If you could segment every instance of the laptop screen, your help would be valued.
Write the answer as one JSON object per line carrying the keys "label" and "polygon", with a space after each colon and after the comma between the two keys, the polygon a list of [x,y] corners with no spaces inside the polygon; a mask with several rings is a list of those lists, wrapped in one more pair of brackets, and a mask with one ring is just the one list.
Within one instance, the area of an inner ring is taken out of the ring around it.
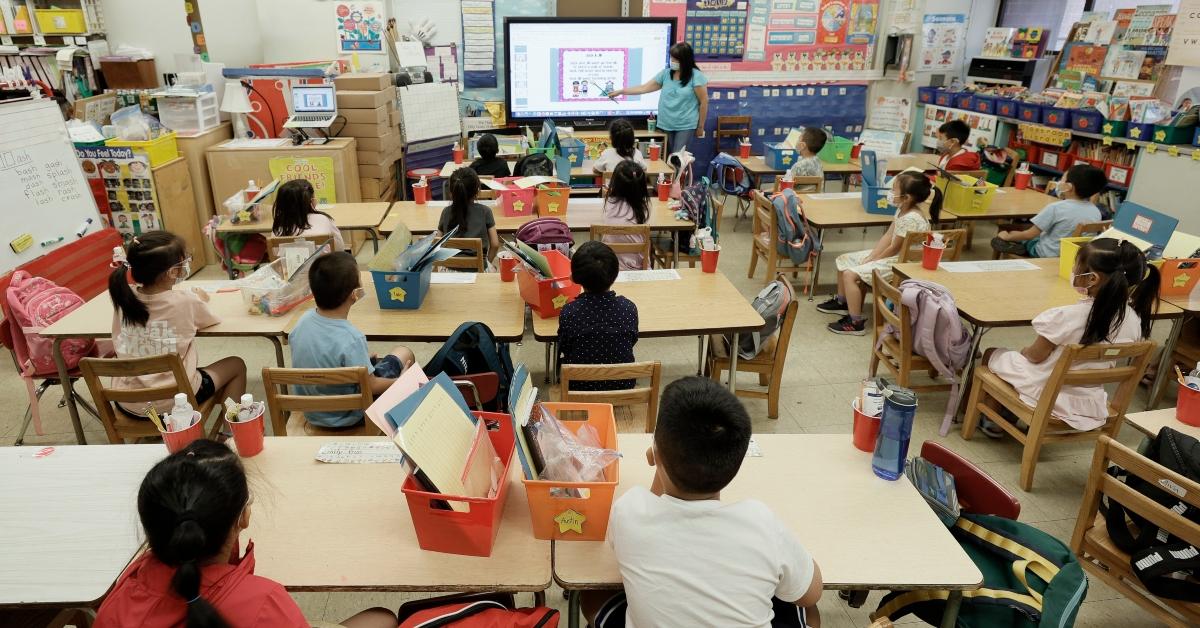
{"label": "laptop screen", "polygon": [[335,91],[333,85],[319,85],[315,86],[292,86],[293,113],[331,113],[336,111],[335,98]]}

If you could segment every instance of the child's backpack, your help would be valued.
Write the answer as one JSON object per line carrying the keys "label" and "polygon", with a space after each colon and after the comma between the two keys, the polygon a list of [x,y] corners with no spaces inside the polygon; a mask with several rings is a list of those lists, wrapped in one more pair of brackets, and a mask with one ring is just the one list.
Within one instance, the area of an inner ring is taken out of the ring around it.
{"label": "child's backpack", "polygon": [[[718,231],[719,221],[715,213],[719,210],[719,206],[713,202],[709,194],[710,181],[704,176],[700,181],[692,184],[684,188],[681,194],[679,213],[685,219],[694,222],[696,233],[705,228],[709,230],[709,234],[716,241],[719,237]],[[681,236],[689,239],[680,241],[680,251],[694,255],[699,255],[698,245],[691,236]]]}
{"label": "child's backpack", "polygon": [[540,251],[555,250],[570,258],[573,244],[573,238],[569,226],[558,218],[547,217],[532,220],[526,223],[517,231],[516,236],[518,240]]}
{"label": "child's backpack", "polygon": [[[8,308],[20,333],[14,333],[14,344],[21,367],[30,375],[57,374],[52,350],[53,340],[39,335],[42,330],[71,312],[85,304],[84,299],[71,290],[44,278],[34,276],[23,270],[18,270],[13,273],[6,295]],[[95,346],[95,341],[88,339],[67,339],[59,345],[68,370],[77,367],[79,361],[90,354]]]}
{"label": "child's backpack", "polygon": [[495,372],[499,378],[499,386],[496,399],[498,407],[507,408],[507,395],[514,371],[508,344],[497,342],[496,337],[486,324],[478,322],[465,322],[458,327],[424,367],[426,374],[431,377],[443,372],[450,376]]}
{"label": "child's backpack", "polygon": [[223,219],[219,216],[215,216],[204,228],[204,233],[209,238],[220,257],[222,266],[232,278],[239,278],[255,270],[267,257],[267,241],[264,235],[256,233],[219,233],[215,230]]}
{"label": "child's backpack", "polygon": [[672,181],[669,197],[677,200],[681,199],[683,190],[692,185],[694,180],[693,165],[695,160],[693,155],[685,149],[667,156],[666,162],[674,169],[675,175]]}
{"label": "child's backpack", "polygon": [[823,247],[815,229],[808,224],[803,212],[802,204],[797,194],[791,189],[785,189],[771,197],[777,217],[779,233],[776,245],[777,253],[788,256],[792,263],[798,265],[809,263],[812,257],[819,255]]}
{"label": "child's backpack", "polygon": [[721,152],[713,158],[709,165],[708,177],[716,187],[726,194],[738,196],[745,196],[751,188],[750,178],[740,161],[727,153]]}
{"label": "child's backpack", "polygon": [[512,594],[488,593],[484,594],[463,594],[406,602],[399,608],[399,628],[430,628],[434,627],[477,628],[557,628],[560,616],[557,610],[544,607],[528,608],[516,608]]}
{"label": "child's backpack", "polygon": [[[1087,592],[1088,582],[1076,557],[1063,542],[1030,525],[996,516],[964,514],[949,530],[985,577],[982,588],[964,593],[956,625],[961,628],[1056,628],[1072,625]],[[871,619],[886,617],[893,621],[911,613],[932,625],[939,625],[951,591],[943,590],[891,592],[883,598]]]}
{"label": "child's backpack", "polygon": [[[795,299],[795,293],[792,285],[785,275],[781,274],[774,281],[762,289],[753,300],[751,305],[765,321],[764,327],[749,333],[742,332],[739,336],[739,358],[744,359],[751,359],[757,356],[770,338],[776,335],[790,305]],[[731,344],[731,336],[726,334],[726,344]]]}
{"label": "child's backpack", "polygon": [[544,153],[539,152],[527,155],[518,160],[514,167],[513,173],[515,177],[538,176],[554,176],[554,162]]}

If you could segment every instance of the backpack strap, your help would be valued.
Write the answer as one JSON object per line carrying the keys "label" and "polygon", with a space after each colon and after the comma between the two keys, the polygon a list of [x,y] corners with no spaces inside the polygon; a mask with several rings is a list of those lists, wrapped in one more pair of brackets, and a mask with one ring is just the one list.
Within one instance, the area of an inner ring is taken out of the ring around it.
{"label": "backpack strap", "polygon": [[1155,546],[1132,554],[1130,562],[1132,570],[1142,584],[1152,594],[1159,597],[1193,603],[1200,602],[1200,586],[1193,580],[1171,577],[1178,572],[1200,573],[1200,550],[1188,543],[1176,543]]}

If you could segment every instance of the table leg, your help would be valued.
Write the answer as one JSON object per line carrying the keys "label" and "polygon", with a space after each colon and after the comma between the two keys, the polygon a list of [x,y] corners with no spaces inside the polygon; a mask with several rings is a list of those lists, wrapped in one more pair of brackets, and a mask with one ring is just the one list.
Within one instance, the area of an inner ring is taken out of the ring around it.
{"label": "table leg", "polygon": [[968,360],[963,370],[960,380],[960,396],[957,411],[954,415],[944,418],[939,432],[941,436],[946,436],[950,429],[954,417],[965,412],[965,404],[969,396],[969,389],[971,385],[971,378],[973,373],[975,357],[986,329],[982,326],[975,326],[972,335],[970,349],[968,355]]}
{"label": "table leg", "polygon": [[739,355],[739,332],[733,331],[729,350],[730,358],[730,374],[728,386],[731,393],[736,394],[736,377]]}
{"label": "table leg", "polygon": [[52,354],[58,373],[64,396],[78,444],[83,445],[87,444],[77,406],[74,397],[73,387],[65,361],[62,355],[61,346],[64,338],[59,337],[54,339],[52,347]]}
{"label": "table leg", "polygon": [[698,336],[698,357],[697,376],[703,376],[703,371],[705,355],[704,336]]}
{"label": "table leg", "polygon": [[581,592],[577,590],[570,590],[568,593],[568,628],[579,628],[580,624],[581,608]]}
{"label": "table leg", "polygon": [[282,342],[278,336],[267,336],[268,340],[274,345],[275,354],[277,366],[281,368],[285,368],[284,355],[283,356]]}
{"label": "table leg", "polygon": [[551,383],[551,366],[552,368],[551,360],[552,342],[545,342],[545,372],[544,383],[548,385]]}
{"label": "table leg", "polygon": [[679,247],[678,232],[670,232],[670,236],[672,240],[672,245],[673,251],[672,256],[672,268],[679,269]]}
{"label": "table leg", "polygon": [[[819,250],[816,254],[816,258],[813,267],[812,277],[809,289],[808,299],[811,303],[814,299],[815,293],[816,286],[817,288],[821,261],[821,253]],[[817,229],[817,237],[819,241],[824,242],[823,237],[823,229]]]}
{"label": "table leg", "polygon": [[535,607],[546,607],[546,591],[544,590],[533,592],[533,594]]}
{"label": "table leg", "polygon": [[963,595],[961,591],[955,590],[950,592],[944,608],[942,620],[940,624],[941,628],[954,628],[957,623],[957,619],[962,601]]}
{"label": "table leg", "polygon": [[377,254],[379,251],[379,234],[375,228],[369,228],[367,232],[372,241],[373,247],[373,252]]}
{"label": "table leg", "polygon": [[1172,364],[1172,357],[1182,331],[1184,316],[1174,319],[1166,342],[1163,346],[1157,373],[1147,398],[1146,410],[1153,410],[1161,400],[1164,384],[1167,379],[1168,373]]}

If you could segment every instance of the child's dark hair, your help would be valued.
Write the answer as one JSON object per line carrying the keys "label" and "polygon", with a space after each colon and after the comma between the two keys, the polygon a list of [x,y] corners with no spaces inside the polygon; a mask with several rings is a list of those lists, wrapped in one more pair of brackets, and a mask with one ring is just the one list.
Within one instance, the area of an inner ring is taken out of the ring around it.
{"label": "child's dark hair", "polygon": [[446,185],[449,191],[451,199],[451,219],[448,228],[457,226],[461,229],[466,229],[468,220],[468,210],[475,200],[480,190],[480,181],[477,174],[470,168],[460,168],[452,173]]}
{"label": "child's dark hair", "polygon": [[943,202],[943,193],[931,183],[928,177],[922,173],[914,172],[902,172],[896,176],[901,194],[909,195],[913,200],[915,205],[922,203],[932,195],[929,212],[931,222],[938,223]]}
{"label": "child's dark hair", "polygon": [[1104,171],[1090,164],[1076,164],[1066,171],[1066,181],[1072,185],[1077,196],[1085,200],[1102,191],[1106,186],[1108,181]]}
{"label": "child's dark hair", "polygon": [[827,141],[828,137],[825,131],[819,128],[813,127],[805,127],[801,134],[801,138],[809,151],[815,154],[821,151],[824,147]]}
{"label": "child's dark hair", "polygon": [[476,146],[478,152],[481,158],[490,160],[495,158],[499,151],[498,141],[494,135],[489,133],[479,136]]}
{"label": "child's dark hair", "polygon": [[634,126],[626,119],[622,118],[618,118],[611,123],[609,129],[611,145],[620,157],[627,159],[633,159],[636,140]]}
{"label": "child's dark hair", "polygon": [[663,390],[654,437],[657,464],[663,465],[671,481],[681,490],[690,493],[713,493],[721,490],[734,479],[745,457],[752,431],[751,420],[742,403],[722,385],[708,378],[690,376],[672,382]]}
{"label": "child's dark hair", "polygon": [[609,246],[598,240],[591,240],[581,245],[571,258],[572,281],[582,286],[587,293],[603,293],[609,290],[618,276],[619,268],[617,257]]}
{"label": "child's dark hair", "polygon": [[613,172],[608,193],[608,200],[624,201],[629,204],[632,209],[637,224],[644,224],[648,221],[649,209],[649,198],[646,172],[641,165],[632,160],[626,159],[617,164]]}
{"label": "child's dark hair", "polygon": [[964,121],[956,119],[945,122],[937,130],[947,138],[958,140],[959,144],[965,146],[970,136],[970,128]]}
{"label": "child's dark hair", "polygon": [[332,310],[340,307],[361,284],[357,262],[349,252],[339,251],[316,257],[311,264],[309,270],[309,282],[317,307],[324,310]]}
{"label": "child's dark hair", "polygon": [[1140,332],[1143,339],[1149,337],[1152,317],[1157,308],[1160,278],[1158,269],[1147,262],[1145,255],[1136,245],[1124,240],[1103,238],[1090,241],[1081,246],[1075,260],[1075,266],[1102,275],[1102,282],[1096,292],[1080,343],[1086,345],[1108,342],[1112,335],[1124,322],[1126,304],[1140,317]]}
{"label": "child's dark hair", "polygon": [[315,213],[330,216],[324,212],[314,209],[313,202],[315,192],[311,182],[303,179],[294,179],[281,184],[276,192],[273,208],[273,216],[272,233],[277,236],[298,236],[310,227],[308,215]]}
{"label": "child's dark hair", "polygon": [[144,326],[149,318],[149,311],[127,280],[130,275],[136,285],[148,285],[156,283],[163,274],[186,260],[186,245],[181,237],[166,231],[149,231],[133,238],[125,249],[128,266],[118,265],[109,275],[108,290],[113,303],[121,312],[123,322],[128,325]]}
{"label": "child's dark hair", "polygon": [[679,61],[680,66],[677,77],[681,85],[685,86],[689,84],[697,67],[692,46],[686,41],[675,43],[669,50],[669,56]]}
{"label": "child's dark hair", "polygon": [[174,592],[187,603],[186,627],[191,628],[223,628],[228,625],[208,600],[201,597],[201,567],[205,562],[218,557],[249,500],[249,492],[245,472],[237,455],[225,445],[202,439],[194,442],[181,451],[169,456],[152,467],[141,484],[137,500],[138,513],[151,551],[157,560],[177,569],[171,583]]}

